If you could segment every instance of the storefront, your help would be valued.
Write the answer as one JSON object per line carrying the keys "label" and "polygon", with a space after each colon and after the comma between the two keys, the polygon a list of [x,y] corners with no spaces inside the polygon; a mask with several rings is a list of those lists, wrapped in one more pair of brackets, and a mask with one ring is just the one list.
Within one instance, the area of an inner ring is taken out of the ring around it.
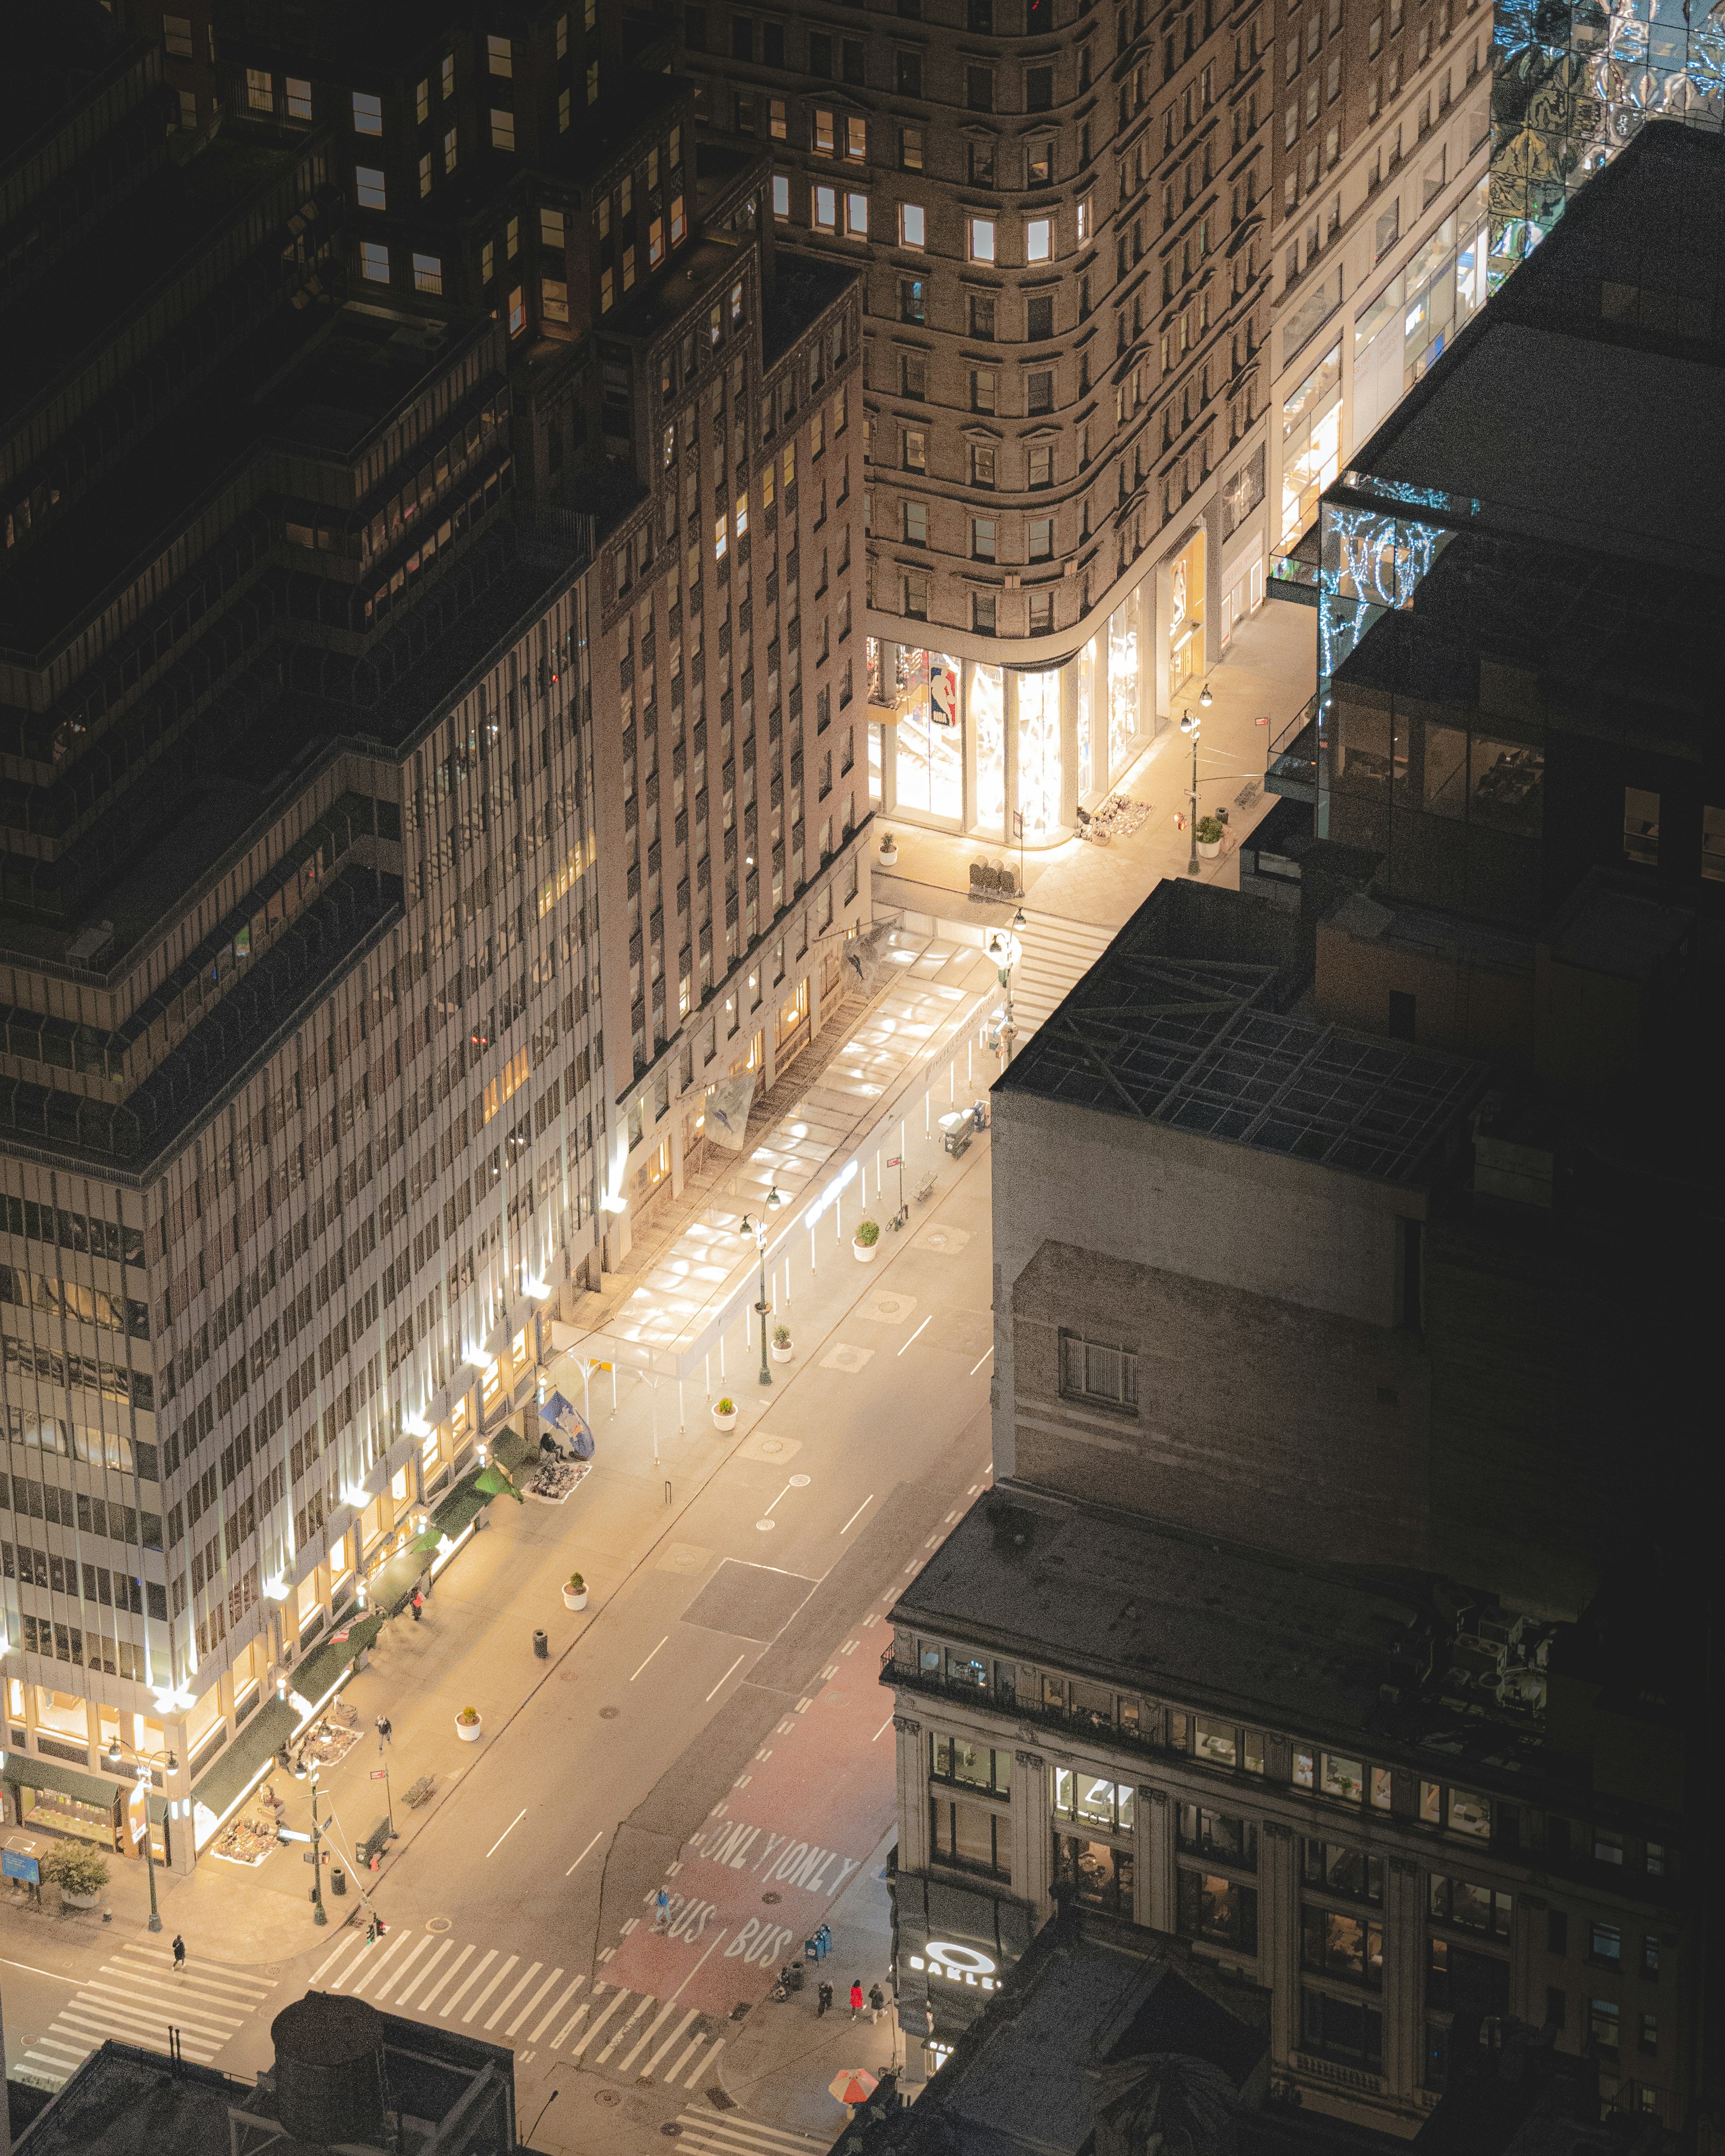
{"label": "storefront", "polygon": [[1206,666],[1204,610],[1205,577],[1205,536],[1202,528],[1195,532],[1168,567],[1168,699],[1171,706],[1195,693]]}
{"label": "storefront", "polygon": [[972,2025],[1029,1944],[1032,1919],[1027,1908],[983,1891],[903,1872],[895,1879],[895,1964],[893,1977],[911,2080],[925,2079],[939,2068],[959,2037]]}
{"label": "storefront", "polygon": [[[1070,837],[1079,805],[1089,808],[1115,788],[1158,730],[1154,697],[1147,692],[1152,607],[1141,584],[1115,608],[1104,629],[1056,664],[1023,666],[966,658],[939,650],[868,639],[870,798],[886,814],[994,844],[1046,847]],[[1180,557],[1190,624],[1182,647],[1188,665],[1203,665],[1203,536]]]}

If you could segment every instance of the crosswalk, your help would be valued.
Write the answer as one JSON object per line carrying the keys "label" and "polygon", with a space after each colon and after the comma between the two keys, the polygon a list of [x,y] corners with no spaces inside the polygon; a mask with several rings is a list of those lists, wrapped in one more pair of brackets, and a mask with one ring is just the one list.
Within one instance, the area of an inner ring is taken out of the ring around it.
{"label": "crosswalk", "polygon": [[829,2143],[752,2120],[737,2112],[721,2116],[685,2112],[679,2114],[679,2148],[699,2156],[810,2156],[829,2147]]}
{"label": "crosswalk", "polygon": [[703,2086],[725,2046],[699,2010],[569,1972],[563,1968],[444,1935],[401,1931],[369,1945],[358,1932],[341,1943],[311,1977],[308,1988],[364,1997],[392,2013],[442,2021],[514,2047],[523,2063],[542,2049],[634,2084],[692,2089]]}
{"label": "crosswalk", "polygon": [[23,2054],[22,2064],[33,2080],[58,2090],[84,2059],[107,2038],[166,2051],[170,2028],[178,2031],[184,2057],[209,2064],[278,1985],[250,1972],[199,1958],[176,1974],[170,1949],[141,1942],[126,1942],[61,2010],[44,2035],[34,2038]]}

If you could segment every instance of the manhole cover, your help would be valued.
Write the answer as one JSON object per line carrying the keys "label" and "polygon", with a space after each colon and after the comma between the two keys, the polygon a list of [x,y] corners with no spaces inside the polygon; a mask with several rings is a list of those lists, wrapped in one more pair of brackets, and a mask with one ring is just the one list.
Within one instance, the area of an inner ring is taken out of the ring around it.
{"label": "manhole cover", "polygon": [[764,1892],[762,1898],[764,1904],[777,1904],[783,1899],[780,1892],[775,1890]]}
{"label": "manhole cover", "polygon": [[614,2107],[622,2101],[620,2092],[612,2089],[602,2089],[595,2092],[595,2102],[608,2107]]}
{"label": "manhole cover", "polygon": [[599,1718],[608,1720],[617,1718],[620,1713],[620,1709],[614,1706],[608,1706],[599,1710]]}
{"label": "manhole cover", "polygon": [[824,1703],[829,1706],[835,1706],[844,1702],[845,1696],[841,1691],[829,1690],[824,1696]]}
{"label": "manhole cover", "polygon": [[424,1928],[430,1933],[441,1934],[449,1931],[452,1925],[452,1919],[440,1916],[427,1920]]}
{"label": "manhole cover", "polygon": [[667,2138],[676,2138],[680,2136],[684,2130],[680,2122],[675,2120],[663,2122],[660,2128],[661,2134]]}
{"label": "manhole cover", "polygon": [[790,1486],[799,1488],[809,1486],[812,1480],[809,1475],[798,1473],[789,1477]]}

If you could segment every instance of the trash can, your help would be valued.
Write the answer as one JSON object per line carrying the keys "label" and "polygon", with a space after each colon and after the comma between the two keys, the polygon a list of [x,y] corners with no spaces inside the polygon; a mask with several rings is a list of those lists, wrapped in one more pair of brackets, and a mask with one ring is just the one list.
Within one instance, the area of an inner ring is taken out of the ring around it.
{"label": "trash can", "polygon": [[332,1893],[337,1896],[345,1896],[347,1892],[347,1878],[344,1867],[338,1865],[332,1867],[331,1884]]}
{"label": "trash can", "polygon": [[536,1629],[533,1633],[533,1651],[536,1658],[544,1659],[548,1658],[548,1641],[547,1631],[542,1629]]}

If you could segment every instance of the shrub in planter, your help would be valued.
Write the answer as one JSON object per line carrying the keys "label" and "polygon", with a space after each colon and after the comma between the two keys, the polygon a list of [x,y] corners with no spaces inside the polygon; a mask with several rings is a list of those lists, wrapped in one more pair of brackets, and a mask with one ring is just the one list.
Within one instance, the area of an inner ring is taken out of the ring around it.
{"label": "shrub in planter", "polygon": [[99,1850],[72,1844],[54,1846],[41,1860],[42,1879],[59,1884],[64,1897],[74,1900],[94,1900],[106,1887],[111,1873],[108,1860]]}
{"label": "shrub in planter", "polygon": [[782,1323],[773,1327],[773,1340],[774,1346],[788,1348],[791,1344],[792,1337],[788,1327]]}
{"label": "shrub in planter", "polygon": [[481,1717],[478,1710],[470,1706],[459,1712],[454,1718],[458,1737],[465,1742],[478,1742],[481,1730]]}
{"label": "shrub in planter", "polygon": [[1199,844],[1219,845],[1224,834],[1224,826],[1219,819],[1213,815],[1207,815],[1199,819],[1196,829],[1196,835]]}
{"label": "shrub in planter", "polygon": [[880,1231],[879,1224],[871,1219],[865,1219],[860,1222],[854,1238],[855,1241],[865,1247],[871,1247],[879,1242]]}
{"label": "shrub in planter", "polygon": [[585,1606],[588,1599],[588,1588],[583,1576],[578,1571],[572,1573],[564,1584],[562,1592],[566,1607],[572,1610],[578,1610]]}
{"label": "shrub in planter", "polygon": [[728,1430],[733,1427],[738,1416],[735,1401],[727,1396],[720,1399],[713,1404],[711,1413],[715,1425],[721,1430]]}
{"label": "shrub in planter", "polygon": [[737,1411],[734,1401],[728,1397],[721,1397],[716,1404],[715,1413],[723,1415],[733,1415]]}

